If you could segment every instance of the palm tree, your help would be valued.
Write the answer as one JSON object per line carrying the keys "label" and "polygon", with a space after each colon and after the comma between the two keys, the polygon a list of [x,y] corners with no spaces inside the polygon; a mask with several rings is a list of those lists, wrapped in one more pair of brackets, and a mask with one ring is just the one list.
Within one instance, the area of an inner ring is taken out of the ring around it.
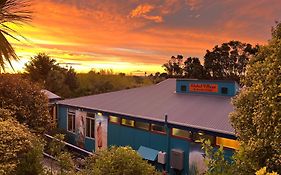
{"label": "palm tree", "polygon": [[18,56],[16,54],[14,49],[7,39],[6,36],[8,36],[16,40],[20,40],[16,37],[20,36],[22,37],[18,32],[8,26],[9,24],[22,25],[22,24],[31,20],[31,11],[28,10],[29,5],[30,5],[29,1],[25,0],[0,0],[0,71],[1,73],[1,69],[5,71],[5,63],[8,62],[12,68],[11,60],[19,60]]}

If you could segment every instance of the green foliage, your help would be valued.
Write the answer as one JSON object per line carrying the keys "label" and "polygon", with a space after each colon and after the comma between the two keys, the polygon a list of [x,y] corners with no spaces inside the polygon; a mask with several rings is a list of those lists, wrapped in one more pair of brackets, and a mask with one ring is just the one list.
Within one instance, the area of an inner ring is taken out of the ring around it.
{"label": "green foliage", "polygon": [[63,152],[59,154],[57,158],[58,158],[58,162],[61,169],[61,175],[64,175],[72,173],[74,174],[74,168],[75,170],[74,161],[72,159],[71,154],[67,152]]}
{"label": "green foliage", "polygon": [[58,65],[54,59],[43,53],[40,53],[33,58],[30,62],[25,65],[26,76],[34,82],[40,83],[44,88],[60,96],[65,98],[82,96],[103,93],[115,91],[125,89],[143,86],[153,84],[153,82],[150,78],[146,77],[130,76],[126,76],[122,73],[118,74],[120,75],[114,74],[112,70],[101,70],[97,72],[93,70],[86,74],[85,73],[77,74],[73,68],[67,69],[63,68]]}
{"label": "green foliage", "polygon": [[31,80],[34,82],[40,83],[46,89],[63,97],[71,97],[71,96],[78,87],[78,83],[76,75],[76,73],[73,68],[67,69],[60,67],[56,62],[56,60],[51,58],[51,57],[44,53],[39,53],[39,54],[35,56],[27,63],[25,65],[26,76]]}
{"label": "green foliage", "polygon": [[44,142],[42,139],[38,139],[38,140],[33,141],[33,146],[30,151],[25,154],[21,159],[20,157],[20,162],[17,167],[16,174],[19,175],[40,175],[44,173],[43,165],[42,160],[43,162],[43,156]]}
{"label": "green foliage", "polygon": [[[64,175],[69,174],[67,175],[74,174],[75,169],[74,162],[72,158],[70,153],[66,152],[64,149],[65,145],[66,144],[61,141],[64,141],[64,135],[62,134],[56,134],[49,144],[47,146],[48,151],[51,156],[55,157],[57,161],[60,168],[60,174],[62,175]],[[51,160],[51,168],[50,172],[52,175],[53,171],[53,160]]]}
{"label": "green foliage", "polygon": [[277,175],[279,174],[275,172],[271,172],[271,173],[267,171],[266,167],[264,167],[262,168],[255,173],[255,175]]}
{"label": "green foliage", "polygon": [[33,132],[43,133],[48,129],[52,128],[52,124],[50,115],[48,111],[48,100],[45,95],[41,93],[41,89],[37,86],[28,81],[23,79],[19,76],[13,75],[8,75],[0,74],[0,104],[3,109],[8,109],[14,113],[13,117],[19,122],[27,125],[31,130]]}
{"label": "green foliage", "polygon": [[132,88],[144,86],[153,84],[153,82],[149,77],[127,76],[123,75],[125,74],[120,74],[118,75],[109,73],[105,74],[100,72],[90,71],[89,73],[83,74],[84,73],[77,74],[77,78],[79,82],[79,87],[75,94],[72,95],[75,96],[82,96],[110,92],[115,91]]}
{"label": "green foliage", "polygon": [[203,149],[205,153],[204,157],[204,161],[207,167],[206,175],[233,175],[234,173],[234,166],[233,162],[230,162],[225,159],[224,155],[223,146],[220,146],[220,148],[216,149],[212,146],[210,140],[203,140],[205,139],[199,141],[202,143],[202,149]]}
{"label": "green foliage", "polygon": [[49,144],[48,145],[49,151],[51,156],[52,155],[53,157],[57,157],[62,151],[65,146],[66,145],[62,142],[64,139],[64,135],[62,134],[56,134]]}
{"label": "green foliage", "polygon": [[224,79],[235,80],[240,83],[240,79],[245,75],[246,66],[250,58],[254,56],[258,49],[258,46],[254,47],[253,48],[251,44],[242,43],[239,41],[231,41],[227,43],[223,43],[219,48],[219,46],[215,46],[212,51],[207,50],[207,52],[204,57],[204,66],[207,76],[212,79]]}
{"label": "green foliage", "polygon": [[157,173],[155,169],[152,165],[150,165],[138,155],[139,154],[130,147],[113,147],[109,149],[104,151],[99,152],[98,155],[96,155],[89,157],[87,161],[85,170],[83,170],[82,174],[87,175],[130,175],[134,174],[139,175],[150,175],[157,174]]}
{"label": "green foliage", "polygon": [[[0,108],[0,163],[0,174],[8,174],[6,175],[14,174],[18,164],[19,164],[21,158],[25,156],[25,153],[32,149],[33,145],[32,146],[32,142],[35,138],[34,136],[26,127],[11,119],[12,117],[10,112],[8,111]],[[7,119],[2,119],[5,118]]]}
{"label": "green foliage", "polygon": [[279,23],[274,30],[272,38],[267,46],[262,46],[256,56],[251,60],[247,69],[245,78],[242,83],[246,85],[240,93],[233,101],[235,110],[231,115],[231,121],[241,144],[241,149],[238,151],[236,159],[237,168],[241,174],[253,174],[262,167],[266,167],[271,171],[275,171],[280,174],[281,172],[281,93],[281,36],[280,34],[281,26]]}

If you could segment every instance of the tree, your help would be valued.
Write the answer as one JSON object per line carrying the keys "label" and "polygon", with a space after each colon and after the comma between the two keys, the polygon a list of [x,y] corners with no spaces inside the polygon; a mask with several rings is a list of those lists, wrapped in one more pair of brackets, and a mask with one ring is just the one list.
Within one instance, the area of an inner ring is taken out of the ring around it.
{"label": "tree", "polygon": [[33,57],[29,62],[25,64],[25,67],[26,75],[31,81],[39,83],[46,89],[63,97],[68,97],[72,96],[73,93],[79,86],[75,71],[73,68],[67,69],[60,67],[56,62],[56,60],[51,58],[51,57],[44,53],[39,53],[39,54]]}
{"label": "tree", "polygon": [[249,60],[250,59],[255,55],[258,49],[258,46],[254,47],[253,48],[251,44],[242,43],[239,41],[231,41],[227,43],[223,43],[220,47],[218,45],[214,47],[212,51],[207,50],[207,52],[204,57],[204,67],[206,71],[208,77],[212,79],[224,79],[235,80],[240,83],[240,79],[245,75],[245,72],[246,66]]}
{"label": "tree", "polygon": [[16,120],[23,124],[26,124],[30,128],[32,132],[42,133],[52,128],[52,124],[51,117],[48,111],[48,100],[46,96],[41,92],[41,88],[35,85],[29,81],[21,78],[20,76],[6,74],[6,75],[2,74],[0,77],[0,102],[1,108],[8,109],[14,112],[15,114],[14,116]]}
{"label": "tree", "polygon": [[28,130],[28,128],[20,124],[16,121],[12,119],[12,117],[13,113],[8,110],[2,109],[0,107],[0,163],[0,174],[14,174],[16,170],[17,166],[20,162],[20,158],[25,156],[23,155],[30,150],[31,150],[32,146],[32,142],[35,138],[33,134]]}
{"label": "tree", "polygon": [[96,155],[94,155],[90,157],[86,160],[86,166],[85,170],[83,170],[82,174],[89,175],[87,174],[100,175],[129,175],[133,174],[144,175],[151,174],[149,175],[157,174],[157,173],[154,167],[141,158],[136,151],[135,151],[130,147],[112,147],[112,148],[100,152]]}
{"label": "tree", "polygon": [[48,90],[63,97],[68,97],[71,93],[70,89],[69,88],[65,83],[65,72],[59,69],[57,69],[50,72],[49,73],[46,80],[44,81],[46,82],[44,87]]}
{"label": "tree", "polygon": [[247,67],[245,77],[242,82],[245,86],[239,94],[239,95],[234,98],[233,103],[235,108],[234,112],[230,114],[231,121],[241,145],[241,149],[237,152],[237,169],[240,170],[241,174],[252,174],[261,168],[266,167],[271,171],[274,171],[280,174],[281,172],[281,113],[281,35],[281,25],[279,22],[272,32],[272,38],[266,46],[261,46],[256,56],[252,59]]}
{"label": "tree", "polygon": [[28,5],[27,1],[23,0],[1,0],[0,3],[0,71],[5,69],[5,60],[9,63],[12,68],[11,60],[17,60],[19,59],[15,52],[14,48],[12,46],[6,38],[5,36],[8,36],[14,39],[19,40],[19,39],[15,37],[20,35],[13,29],[8,26],[9,23],[18,24],[29,21],[31,18],[31,12],[27,9]]}
{"label": "tree", "polygon": [[50,72],[56,69],[58,69],[58,65],[56,64],[56,60],[53,59],[48,56],[47,54],[43,53],[39,53],[39,54],[33,57],[29,62],[25,64],[25,71],[26,71],[28,76],[32,81],[37,82],[43,85],[44,86],[46,86],[46,81]]}
{"label": "tree", "polygon": [[162,68],[163,66],[165,70],[169,76],[170,77],[181,77],[183,73],[183,56],[181,55],[177,55],[177,56],[178,57],[172,56],[170,60],[168,60],[168,62],[164,64],[163,64]]}
{"label": "tree", "polygon": [[184,67],[183,70],[185,75],[183,75],[187,78],[191,78],[202,79],[205,77],[205,73],[204,68],[201,64],[199,58],[195,57],[189,57],[189,59],[188,57],[184,63]]}
{"label": "tree", "polygon": [[78,80],[77,77],[75,70],[71,67],[66,71],[66,73],[64,82],[67,86],[68,84],[69,89],[72,91],[76,90],[79,86]]}

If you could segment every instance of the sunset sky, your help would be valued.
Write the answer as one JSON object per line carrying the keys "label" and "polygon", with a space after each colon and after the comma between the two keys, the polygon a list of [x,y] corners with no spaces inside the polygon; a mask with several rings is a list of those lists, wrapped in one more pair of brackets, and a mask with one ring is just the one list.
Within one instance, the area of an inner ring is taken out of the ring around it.
{"label": "sunset sky", "polygon": [[24,64],[33,56],[40,52],[44,52],[56,59],[58,63],[78,63],[73,66],[78,72],[86,72],[92,69],[111,69],[115,72],[124,72],[128,73],[143,72],[153,73],[157,71],[163,72],[161,65],[167,61],[171,56],[181,54],[185,57],[194,56],[202,59],[207,49],[211,49],[216,45],[233,40],[238,40],[254,44],[264,44],[270,37],[270,29],[281,17],[281,0],[255,0],[250,1],[240,0],[32,0],[33,19],[30,24],[15,28],[29,40],[20,42],[10,39],[21,59],[18,63],[13,62],[16,71],[22,71]]}

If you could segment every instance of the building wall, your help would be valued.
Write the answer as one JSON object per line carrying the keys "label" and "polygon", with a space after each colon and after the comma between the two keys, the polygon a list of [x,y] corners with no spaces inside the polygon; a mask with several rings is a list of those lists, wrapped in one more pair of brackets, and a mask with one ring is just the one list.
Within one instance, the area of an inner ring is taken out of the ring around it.
{"label": "building wall", "polygon": [[[108,145],[125,146],[130,145],[133,149],[138,150],[139,146],[144,146],[150,148],[160,151],[166,152],[167,150],[167,135],[155,133],[148,131],[143,130],[124,126],[116,124],[110,123],[109,122],[108,129]],[[181,174],[187,174],[188,170],[189,150],[189,145],[190,143],[186,140],[171,137],[170,144],[170,149],[180,149],[184,151],[184,166],[185,166],[184,170]]]}
{"label": "building wall", "polygon": [[[118,124],[108,122],[108,146],[114,146],[112,145],[121,146],[125,146],[130,145],[133,149],[138,150],[140,146],[144,146],[150,148],[160,151],[167,152],[167,135],[144,130]],[[184,169],[181,174],[188,174],[189,168],[189,154],[191,146],[191,142],[194,146],[194,143],[186,139],[177,138],[170,135],[170,149],[179,149],[184,151]],[[58,123],[59,128],[67,130],[67,117],[68,107],[63,105],[58,105],[58,117],[59,125]],[[95,139],[86,138],[85,143],[85,149],[90,152],[95,151]],[[67,132],[66,140],[70,143],[76,145],[75,140],[75,133]],[[225,156],[228,158],[232,156],[233,152],[231,149],[225,149]],[[91,112],[97,112],[95,111],[88,111]],[[161,167],[159,164],[156,166]],[[169,127],[173,127],[171,124]],[[71,108],[74,109],[76,108]],[[152,122],[154,121],[149,121]]]}
{"label": "building wall", "polygon": [[[58,127],[61,129],[65,129],[63,130],[67,131],[67,115],[68,107],[60,105],[58,107]],[[85,143],[85,148],[86,150],[91,152],[95,151],[95,140],[90,138],[87,138],[86,136]],[[66,138],[67,142],[72,143],[70,144],[76,145],[75,140],[75,133],[69,132],[67,132]]]}

